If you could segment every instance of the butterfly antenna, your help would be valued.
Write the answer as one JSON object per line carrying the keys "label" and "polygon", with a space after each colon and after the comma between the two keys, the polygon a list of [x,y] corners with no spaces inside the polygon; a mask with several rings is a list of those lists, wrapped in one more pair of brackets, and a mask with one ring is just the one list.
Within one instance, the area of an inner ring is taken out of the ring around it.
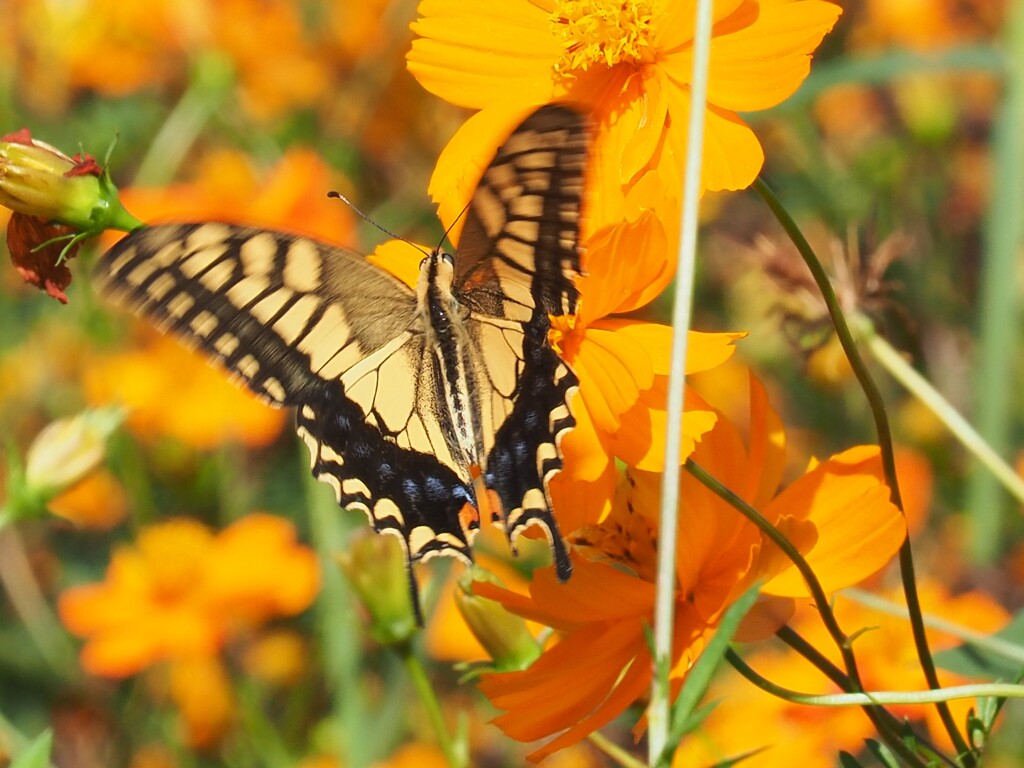
{"label": "butterfly antenna", "polygon": [[378,230],[394,239],[402,241],[426,255],[429,255],[418,245],[384,227],[374,220],[368,215],[362,211],[344,195],[337,191],[332,190],[327,193],[328,198],[338,199],[345,203],[358,216]]}
{"label": "butterfly antenna", "polygon": [[455,218],[450,226],[445,231],[436,249],[439,251],[442,245],[449,235],[451,231],[460,220],[464,217],[472,202],[472,200],[470,200]]}

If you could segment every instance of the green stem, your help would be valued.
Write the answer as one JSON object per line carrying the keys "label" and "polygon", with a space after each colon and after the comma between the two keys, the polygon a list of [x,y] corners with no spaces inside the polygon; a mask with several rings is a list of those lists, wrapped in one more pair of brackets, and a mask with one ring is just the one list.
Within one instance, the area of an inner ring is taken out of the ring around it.
{"label": "green stem", "polygon": [[[1018,369],[1019,329],[1020,325],[1019,268],[1020,249],[1024,240],[1024,220],[1020,217],[1024,203],[1024,90],[1024,5],[1012,2],[1008,7],[1002,50],[1004,59],[1003,98],[993,124],[991,148],[992,174],[989,211],[983,227],[984,255],[977,305],[979,309],[979,343],[973,378],[975,421],[980,433],[996,453],[1005,455],[1010,445],[1020,384],[1013,379]],[[1005,538],[1005,498],[989,473],[974,471],[969,479],[965,507],[971,519],[970,549],[973,559],[980,564],[990,564],[998,555]]]}
{"label": "green stem", "polygon": [[372,732],[361,673],[364,667],[363,639],[360,635],[360,623],[351,593],[334,560],[334,553],[340,551],[344,543],[343,521],[345,516],[321,484],[317,483],[309,472],[308,464],[303,468],[307,503],[310,510],[311,532],[322,566],[323,584],[317,602],[317,615],[324,656],[325,683],[332,699],[332,718],[340,724],[341,738],[336,747],[346,766],[364,768],[374,762],[376,744],[365,735]]}
{"label": "green stem", "polygon": [[[839,341],[868,402],[875,424],[885,476],[890,489],[891,501],[902,511],[903,505],[896,473],[893,443],[888,418],[883,399],[860,354],[828,276],[818,258],[795,222],[772,191],[762,179],[758,178],[752,186],[768,206],[795,246],[812,274],[828,310]],[[929,688],[936,689],[940,687],[934,662],[928,644],[917,587],[913,557],[908,536],[904,541],[899,552],[901,578],[918,659]],[[937,702],[936,707],[945,728],[958,753],[962,755],[965,768],[974,768],[976,763],[945,702]]]}
{"label": "green stem", "polygon": [[[694,462],[688,459],[685,466],[687,470],[706,487],[732,506],[758,527],[761,532],[783,551],[800,573],[806,584],[823,623],[836,645],[842,658],[846,673],[832,678],[842,689],[861,693],[864,689],[859,673],[851,639],[844,633],[838,624],[829,600],[813,570],[797,549],[765,518],[755,509]],[[864,712],[887,742],[894,744],[901,741],[888,726],[885,718],[887,714],[883,709],[871,706],[869,702]],[[829,674],[830,662],[819,668]]]}
{"label": "green stem", "polygon": [[[727,653],[727,657],[740,673],[760,687],[775,696],[794,703],[816,706],[854,706],[909,705],[985,697],[1024,699],[1024,686],[1007,683],[988,683],[953,686],[936,690],[916,691],[880,691],[834,694],[812,694],[796,692],[773,683],[752,670],[731,648]],[[952,765],[956,764],[945,758]]]}
{"label": "green stem", "polygon": [[73,683],[81,678],[74,660],[75,654],[73,646],[56,616],[51,609],[34,575],[16,528],[8,527],[0,531],[0,584],[8,595],[11,605],[43,659],[59,678]]}
{"label": "green stem", "polygon": [[226,59],[216,55],[207,55],[197,61],[188,87],[155,136],[135,175],[134,184],[154,186],[165,184],[172,179],[208,120],[221,105],[232,79],[231,65]]}
{"label": "green stem", "polygon": [[868,349],[879,363],[910,392],[929,408],[946,426],[957,440],[981,462],[988,470],[1015,498],[1024,504],[1024,479],[995,452],[992,448],[955,408],[883,338],[877,334],[871,324],[866,321],[858,329],[858,336],[863,339]]}
{"label": "green stem", "polygon": [[409,676],[425,709],[448,765],[452,768],[465,768],[469,764],[467,751],[463,748],[449,735],[439,700],[423,665],[422,661],[413,649],[412,643],[403,643],[392,647],[401,655]]}
{"label": "green stem", "polygon": [[[779,639],[814,666],[833,682],[840,689],[848,692],[850,688],[850,681],[840,668],[834,664],[816,648],[789,626],[784,626],[775,632]],[[886,743],[903,743],[902,737],[906,730],[906,723],[897,719],[892,713],[882,708],[865,708],[864,710]],[[939,750],[919,733],[915,732],[914,739],[935,754],[939,754]]]}

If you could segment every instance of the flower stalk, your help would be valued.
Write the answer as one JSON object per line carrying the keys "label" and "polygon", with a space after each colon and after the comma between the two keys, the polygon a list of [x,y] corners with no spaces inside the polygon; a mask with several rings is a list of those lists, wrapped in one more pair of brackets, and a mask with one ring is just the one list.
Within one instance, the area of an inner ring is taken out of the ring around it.
{"label": "flower stalk", "polygon": [[[890,489],[892,502],[902,511],[903,507],[895,466],[895,457],[890,426],[883,399],[861,355],[826,271],[798,226],[766,183],[759,177],[752,186],[772,212],[795,246],[809,269],[827,307],[835,331],[870,407],[876,428],[886,479]],[[936,668],[928,644],[917,587],[913,557],[908,536],[900,549],[899,558],[902,583],[910,617],[912,632],[919,661],[929,687],[934,690],[940,688]],[[964,756],[964,768],[972,768],[976,763],[945,702],[939,701],[936,706],[943,724],[958,753]]]}
{"label": "flower stalk", "polygon": [[673,333],[667,406],[667,427],[664,470],[662,481],[654,631],[654,671],[648,716],[649,732],[649,760],[652,765],[660,758],[667,744],[670,725],[670,674],[676,594],[676,574],[675,569],[679,498],[679,480],[681,459],[680,438],[682,432],[685,392],[685,368],[695,272],[699,205],[701,191],[704,126],[707,101],[712,23],[712,0],[699,0],[696,4],[689,120],[681,215],[681,234],[672,322]]}

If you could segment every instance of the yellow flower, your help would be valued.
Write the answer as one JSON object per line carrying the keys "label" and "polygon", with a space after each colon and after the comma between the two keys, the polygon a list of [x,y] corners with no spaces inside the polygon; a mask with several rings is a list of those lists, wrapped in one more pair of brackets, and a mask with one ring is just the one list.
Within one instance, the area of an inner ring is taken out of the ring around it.
{"label": "yellow flower", "polygon": [[[422,0],[413,30],[418,35],[408,56],[409,69],[427,90],[454,104],[479,110],[457,133],[440,158],[429,188],[446,225],[455,220],[499,141],[536,105],[557,101],[579,104],[592,114],[597,128],[588,216],[594,229],[622,220],[635,190],[654,186],[657,198],[679,201],[690,103],[694,10],[693,0]],[[702,184],[709,190],[747,187],[759,171],[764,158],[759,142],[737,113],[764,109],[778,104],[797,88],[808,73],[811,54],[841,14],[839,6],[819,0],[721,0],[715,3]]]}
{"label": "yellow flower", "polygon": [[129,676],[160,661],[213,656],[225,642],[276,616],[294,615],[309,606],[319,589],[319,572],[314,552],[296,543],[291,523],[265,514],[251,514],[216,535],[194,520],[178,519],[160,523],[142,531],[135,547],[123,546],[112,556],[105,582],[68,589],[60,598],[59,609],[62,621],[70,631],[87,639],[82,655],[82,666],[92,674],[116,677]]}
{"label": "yellow flower", "polygon": [[51,513],[72,523],[78,527],[100,530],[108,530],[117,525],[127,516],[130,504],[126,491],[114,476],[101,468],[53,499],[47,505]]}

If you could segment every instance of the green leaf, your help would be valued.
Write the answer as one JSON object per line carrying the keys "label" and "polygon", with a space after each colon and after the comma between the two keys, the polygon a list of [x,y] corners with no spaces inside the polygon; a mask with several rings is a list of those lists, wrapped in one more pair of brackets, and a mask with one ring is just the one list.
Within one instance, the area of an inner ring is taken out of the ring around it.
{"label": "green leaf", "polygon": [[49,729],[42,733],[30,744],[18,753],[9,768],[50,768],[50,756],[52,745],[52,733]]}
{"label": "green leaf", "polygon": [[859,761],[851,754],[845,751],[841,751],[839,754],[839,761],[841,768],[864,768],[863,764]]}
{"label": "green leaf", "polygon": [[866,742],[868,750],[878,761],[881,764],[887,768],[900,768],[900,763],[887,746],[873,739],[868,739]]}

